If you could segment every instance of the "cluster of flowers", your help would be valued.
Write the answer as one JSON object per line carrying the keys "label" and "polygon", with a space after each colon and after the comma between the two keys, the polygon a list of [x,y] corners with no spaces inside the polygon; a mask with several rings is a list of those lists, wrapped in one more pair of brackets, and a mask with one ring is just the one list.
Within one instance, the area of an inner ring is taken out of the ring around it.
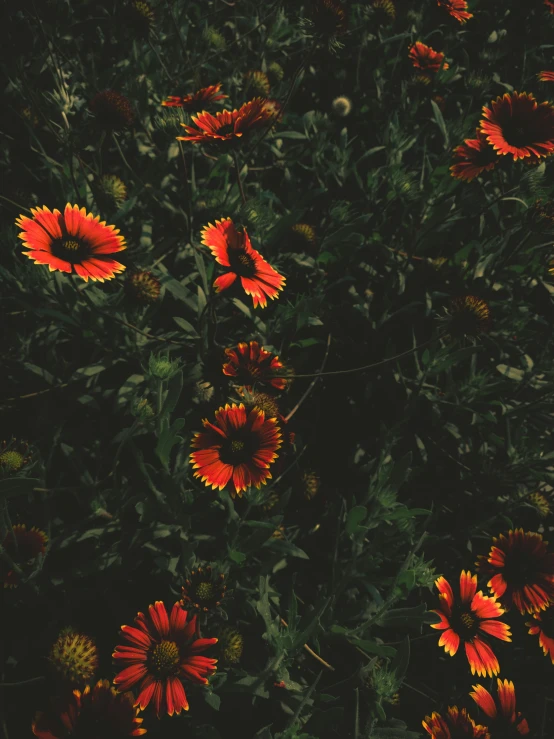
{"label": "cluster of flowers", "polygon": [[[479,556],[476,563],[477,570],[488,578],[487,585],[493,596],[484,595],[483,591],[477,591],[477,576],[462,570],[459,583],[459,597],[455,597],[452,587],[444,577],[438,578],[435,584],[439,592],[439,607],[435,612],[441,621],[431,627],[443,631],[439,643],[449,655],[454,656],[462,643],[472,673],[482,677],[499,675],[500,669],[499,662],[487,639],[491,636],[506,642],[512,642],[510,626],[497,619],[514,606],[522,615],[528,613],[532,619],[526,623],[530,634],[537,635],[544,654],[549,655],[554,665],[554,553],[548,551],[547,544],[539,533],[516,529],[494,538],[488,555]],[[471,696],[489,719],[490,727],[476,724],[464,708],[450,707],[444,717],[435,712],[423,721],[423,726],[434,739],[446,739],[459,734],[476,739],[490,739],[492,729],[494,738],[529,734],[528,723],[516,709],[514,682],[498,679],[498,706],[488,691],[482,685],[475,685]]]}
{"label": "cluster of flowers", "polygon": [[[120,632],[124,643],[116,647],[113,657],[120,670],[113,680],[114,687],[106,680],[99,680],[92,688],[90,683],[99,665],[97,647],[92,639],[69,628],[64,629],[50,650],[49,663],[63,681],[63,697],[54,699],[49,710],[37,712],[32,725],[33,734],[41,739],[62,739],[67,736],[88,736],[91,728],[117,739],[146,734],[139,713],[152,704],[157,717],[179,715],[183,710],[188,711],[189,705],[184,686],[186,682],[207,686],[209,677],[215,673],[218,659],[202,656],[204,651],[219,642],[219,638],[200,638],[197,613],[213,612],[220,606],[226,592],[225,577],[222,573],[214,577],[211,567],[199,568],[191,572],[182,589],[182,598],[174,604],[169,614],[163,602],[157,601],[149,606],[147,615],[139,612],[134,621],[135,626],[123,625]],[[223,643],[220,647],[220,654],[227,663],[237,662],[242,654],[243,636],[233,628],[226,627],[218,631]],[[64,687],[80,686],[69,693]],[[136,698],[131,689],[138,691]]]}

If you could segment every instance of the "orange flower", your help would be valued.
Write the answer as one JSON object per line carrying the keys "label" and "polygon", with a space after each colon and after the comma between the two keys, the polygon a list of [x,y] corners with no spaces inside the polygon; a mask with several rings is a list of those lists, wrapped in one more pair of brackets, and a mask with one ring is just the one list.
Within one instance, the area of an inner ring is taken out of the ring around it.
{"label": "orange flower", "polygon": [[98,736],[114,739],[140,736],[148,733],[141,726],[143,719],[137,717],[138,712],[133,705],[133,693],[118,694],[107,680],[99,680],[92,690],[88,684],[83,691],[75,690],[65,699],[57,702],[56,707],[49,711],[37,713],[32,725],[33,734],[41,739],[64,739],[68,737],[84,737],[91,736],[91,731],[98,730]]}
{"label": "orange flower", "polygon": [[445,8],[450,14],[450,15],[463,24],[469,19],[473,17],[473,15],[467,11],[468,6],[466,0],[438,0],[438,5]]}
{"label": "orange flower", "polygon": [[486,575],[492,576],[486,585],[507,609],[513,604],[522,614],[545,610],[554,598],[554,554],[547,551],[547,543],[538,532],[525,532],[520,528],[494,538],[488,557],[481,555],[476,563],[477,568]]}
{"label": "orange flower", "polygon": [[209,488],[222,490],[231,482],[234,488],[230,495],[239,495],[252,485],[259,489],[271,477],[270,466],[278,457],[276,452],[282,444],[280,431],[277,418],[266,418],[264,411],[254,406],[248,413],[243,403],[239,405],[228,404],[216,411],[214,424],[204,418],[203,423],[205,430],[195,434],[192,445],[195,450],[190,457],[194,471],[194,477],[200,478]]}
{"label": "orange flower", "polygon": [[213,115],[205,111],[191,119],[197,127],[181,124],[188,135],[181,137],[177,137],[177,140],[190,141],[194,143],[205,143],[236,142],[245,135],[277,119],[281,111],[281,106],[275,101],[262,98],[255,98],[232,111],[221,111]]}
{"label": "orange flower", "polygon": [[227,95],[220,93],[222,82],[218,84],[199,89],[197,92],[182,96],[169,96],[168,99],[162,102],[162,106],[169,107],[181,107],[187,111],[196,111],[202,108],[204,104],[215,102],[229,97]]}
{"label": "orange flower", "polygon": [[547,82],[554,82],[554,72],[552,71],[541,71],[538,75],[540,81]]}
{"label": "orange flower", "polygon": [[413,66],[426,72],[436,72],[441,69],[447,70],[449,66],[444,60],[444,54],[435,50],[419,41],[417,41],[411,48],[409,52],[409,57]]}
{"label": "orange flower", "polygon": [[[45,555],[48,538],[44,532],[35,527],[28,530],[25,524],[17,524],[13,526],[13,531],[8,531],[2,545],[7,555],[21,567],[31,567],[39,555]],[[0,559],[0,582],[3,582],[4,588],[16,588],[20,582],[20,577],[14,570],[10,569],[4,561]]]}
{"label": "orange flower", "polygon": [[544,4],[546,7],[550,12],[550,13],[554,14],[554,2],[551,0],[544,0]]}
{"label": "orange flower", "polygon": [[463,642],[472,674],[476,673],[481,676],[498,674],[500,669],[498,661],[491,648],[482,635],[487,634],[504,641],[511,641],[511,634],[508,624],[495,620],[506,611],[492,598],[484,595],[481,591],[477,592],[477,576],[462,570],[460,577],[460,600],[456,601],[451,587],[444,577],[437,578],[435,584],[439,591],[440,607],[434,611],[441,619],[440,623],[430,625],[434,628],[444,631],[439,641],[439,646],[443,646],[446,652],[452,656],[456,654],[461,642]]}
{"label": "orange flower", "polygon": [[529,734],[529,727],[526,719],[522,718],[521,712],[516,712],[515,686],[512,681],[497,679],[498,707],[490,693],[481,685],[472,686],[474,691],[470,695],[477,704],[489,718],[493,720],[494,736],[504,736],[509,737]]}
{"label": "orange flower", "polygon": [[208,683],[207,677],[215,672],[217,660],[199,655],[208,647],[218,642],[216,638],[195,639],[196,627],[196,615],[187,622],[187,611],[182,609],[178,601],[174,604],[169,618],[163,601],[156,601],[154,605],[150,605],[147,617],[141,612],[134,618],[136,626],[122,625],[121,634],[129,644],[117,647],[112,656],[126,666],[113,680],[121,693],[138,684],[139,693],[134,705],[142,711],[153,701],[158,719],[164,712],[171,716],[190,709],[183,685],[184,679],[203,685]]}
{"label": "orange flower", "polygon": [[52,213],[47,207],[31,209],[32,218],[21,215],[15,223],[23,230],[18,236],[29,251],[23,254],[34,260],[34,264],[47,264],[51,272],[57,270],[68,273],[74,272],[86,281],[89,279],[103,281],[125,270],[125,266],[110,258],[111,254],[126,249],[125,241],[114,226],[107,226],[105,221],[100,222],[100,216],[94,217],[91,213],[87,214],[85,209],[68,203],[63,214],[55,208]]}
{"label": "orange flower", "polygon": [[446,715],[443,717],[435,711],[431,716],[427,716],[422,723],[423,727],[433,739],[453,739],[457,738],[464,739],[490,739],[490,734],[486,726],[476,725],[475,721],[469,716],[465,708],[460,709],[456,706],[448,708]]}
{"label": "orange flower", "polygon": [[235,349],[229,348],[224,349],[229,361],[223,365],[223,373],[228,376],[236,377],[238,382],[250,392],[254,384],[268,384],[279,390],[286,389],[287,379],[279,377],[273,379],[272,374],[279,374],[279,370],[283,369],[283,364],[277,356],[267,351],[255,341],[248,342],[240,342]]}
{"label": "orange flower", "polygon": [[485,136],[477,129],[476,134],[477,138],[473,139],[465,139],[463,143],[454,149],[455,162],[450,168],[453,177],[469,182],[483,172],[492,170],[496,165],[498,157],[493,147],[489,145]]}
{"label": "orange flower", "polygon": [[541,614],[539,612],[532,614],[532,621],[526,622],[526,626],[530,627],[528,633],[532,635],[539,635],[539,643],[545,656],[549,655],[554,666],[554,605],[550,604]]}
{"label": "orange flower", "polygon": [[548,101],[538,104],[532,94],[513,92],[504,95],[491,102],[491,108],[484,106],[483,111],[484,118],[480,121],[480,130],[486,136],[487,140],[500,155],[512,155],[513,160],[528,158],[531,162],[550,155],[554,150],[554,108]]}
{"label": "orange flower", "polygon": [[285,278],[266,262],[259,252],[253,248],[246,230],[238,231],[230,218],[225,218],[203,228],[201,242],[209,248],[218,263],[227,268],[227,272],[215,280],[214,285],[217,293],[227,289],[233,284],[238,276],[246,294],[252,296],[254,308],[259,305],[264,309],[267,305],[267,297],[273,300],[277,298],[285,283]]}

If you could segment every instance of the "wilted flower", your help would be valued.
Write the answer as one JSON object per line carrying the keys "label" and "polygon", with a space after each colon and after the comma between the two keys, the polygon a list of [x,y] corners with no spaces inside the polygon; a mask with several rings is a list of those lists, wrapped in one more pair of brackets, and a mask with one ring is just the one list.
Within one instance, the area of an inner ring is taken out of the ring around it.
{"label": "wilted flower", "polygon": [[479,335],[489,330],[491,322],[490,313],[490,309],[485,301],[475,296],[468,295],[455,298],[451,301],[450,311],[446,313],[446,318],[441,319],[449,337],[456,339],[464,337],[475,338]]}
{"label": "wilted flower", "polygon": [[260,70],[251,70],[246,73],[245,78],[247,89],[251,89],[255,96],[268,97],[270,90],[270,83],[267,75]]}
{"label": "wilted flower", "polygon": [[226,47],[226,42],[224,36],[212,26],[206,26],[202,33],[202,37],[207,44],[211,46],[215,49],[221,51]]}
{"label": "wilted flower", "polygon": [[118,209],[127,198],[127,188],[124,182],[116,175],[109,174],[101,176],[98,186],[98,195],[97,197],[100,201],[99,206],[108,209]]}
{"label": "wilted flower", "polygon": [[144,0],[132,0],[130,6],[132,22],[139,31],[144,34],[148,34],[153,28],[155,20],[155,14],[150,4]]}
{"label": "wilted flower", "polygon": [[202,110],[204,105],[222,100],[229,97],[221,92],[222,83],[217,84],[202,88],[195,92],[182,96],[169,96],[168,99],[162,102],[162,106],[169,107],[178,107],[190,112],[196,112]]}
{"label": "wilted flower", "polygon": [[312,470],[308,470],[303,473],[302,478],[304,489],[304,497],[308,500],[312,500],[316,496],[319,491],[320,487],[320,477]]}
{"label": "wilted flower", "polygon": [[498,160],[498,156],[493,148],[488,142],[484,134],[477,129],[475,139],[465,139],[464,143],[454,149],[454,163],[450,168],[453,177],[469,182],[479,175],[483,172],[492,170],[496,165]]}
{"label": "wilted flower", "polygon": [[215,391],[213,385],[208,381],[204,380],[200,380],[195,383],[194,395],[193,398],[194,402],[199,403],[206,403],[210,401],[213,396]]}
{"label": "wilted flower", "polygon": [[156,414],[150,402],[144,397],[134,397],[131,403],[131,413],[138,419],[143,422],[151,420]]}
{"label": "wilted flower", "polygon": [[278,356],[266,350],[255,341],[239,342],[236,348],[228,348],[224,350],[228,361],[223,365],[223,372],[226,376],[235,377],[237,382],[251,392],[254,385],[268,385],[280,390],[286,389],[287,381],[284,377],[274,377],[273,375],[284,374],[284,366]]}
{"label": "wilted flower", "polygon": [[348,116],[352,109],[352,104],[349,98],[344,96],[340,96],[336,98],[332,102],[333,109],[338,116],[343,117]]}
{"label": "wilted flower", "polygon": [[[45,554],[48,537],[44,532],[35,527],[28,530],[25,524],[16,524],[7,533],[2,544],[3,548],[8,556],[22,569],[28,569],[33,566],[39,556]],[[20,583],[20,576],[15,570],[11,569],[5,560],[0,559],[0,582],[3,582],[4,588],[16,588]]]}
{"label": "wilted flower", "polygon": [[300,248],[309,249],[313,248],[317,242],[315,229],[311,225],[304,223],[293,224],[291,229],[294,243],[293,246],[297,244]]}
{"label": "wilted flower", "polygon": [[284,77],[284,71],[280,64],[273,62],[267,66],[267,74],[270,80],[274,85],[282,81]]}
{"label": "wilted flower", "polygon": [[346,32],[347,28],[347,24],[346,9],[342,0],[312,0],[312,18],[317,29],[320,33],[332,36],[340,35]]}
{"label": "wilted flower", "polygon": [[396,17],[396,7],[393,0],[373,0],[372,6],[375,12],[375,14],[378,23],[386,23],[384,22],[392,23]]}
{"label": "wilted flower", "polygon": [[94,115],[99,124],[108,128],[116,130],[122,129],[131,126],[134,120],[134,114],[129,100],[119,92],[109,89],[101,92],[94,96],[90,103],[90,109]]}
{"label": "wilted flower", "polygon": [[228,663],[234,664],[239,662],[244,648],[244,639],[241,633],[236,629],[232,627],[223,627],[218,634],[219,641],[218,645],[222,660]]}
{"label": "wilted flower", "polygon": [[49,656],[49,660],[57,672],[65,679],[74,683],[91,681],[98,667],[98,652],[94,641],[87,636],[79,633],[70,628],[66,628],[62,631],[52,647]]}
{"label": "wilted flower", "polygon": [[468,19],[472,18],[474,16],[466,10],[468,8],[466,0],[438,0],[438,5],[445,8],[450,14],[453,17],[461,23],[466,23]]}
{"label": "wilted flower", "polygon": [[191,571],[190,576],[182,587],[182,594],[181,603],[185,609],[193,609],[207,613],[214,610],[219,607],[224,597],[227,587],[224,583],[225,579],[225,574],[220,574],[214,578],[211,566],[204,568],[200,567]]}
{"label": "wilted flower", "polygon": [[129,275],[125,286],[128,293],[131,296],[139,303],[148,304],[154,303],[159,299],[161,288],[161,282],[150,271],[139,271]]}
{"label": "wilted flower", "polygon": [[538,492],[534,492],[529,495],[528,500],[531,505],[537,510],[538,514],[542,517],[548,516],[551,512],[551,508],[550,503],[545,496]]}
{"label": "wilted flower", "polygon": [[485,726],[476,724],[474,720],[469,716],[465,708],[459,709],[457,706],[449,707],[444,717],[435,711],[431,716],[427,716],[422,723],[423,727],[433,739],[453,739],[456,737],[463,739],[490,739],[490,734]]}

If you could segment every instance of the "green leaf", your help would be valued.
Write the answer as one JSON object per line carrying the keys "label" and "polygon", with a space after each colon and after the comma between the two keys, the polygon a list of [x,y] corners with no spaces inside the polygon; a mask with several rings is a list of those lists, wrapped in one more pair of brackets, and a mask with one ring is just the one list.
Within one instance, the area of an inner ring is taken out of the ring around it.
{"label": "green leaf", "polygon": [[354,506],[348,513],[345,525],[345,530],[347,534],[352,535],[367,530],[359,524],[367,517],[367,510],[365,506]]}
{"label": "green leaf", "polygon": [[168,416],[172,413],[176,406],[180,397],[183,385],[183,372],[179,371],[169,379],[167,393],[163,407],[163,414]]}
{"label": "green leaf", "polygon": [[424,603],[414,607],[392,609],[383,614],[376,622],[383,627],[393,628],[412,627],[416,626],[420,627],[424,623],[429,623],[428,619],[431,615],[434,619],[434,614],[429,614]]}
{"label": "green leaf", "polygon": [[204,698],[206,703],[215,710],[219,711],[220,706],[221,702],[221,698],[216,694],[212,692],[204,692]]}
{"label": "green leaf", "polygon": [[396,655],[392,661],[390,666],[391,670],[395,672],[399,682],[402,681],[408,669],[410,657],[410,641],[409,636],[406,635],[397,651]]}
{"label": "green leaf", "polygon": [[449,148],[449,137],[448,133],[442,113],[440,109],[434,100],[431,100],[431,103],[435,120],[443,136],[444,140],[444,148],[447,149]]}
{"label": "green leaf", "polygon": [[231,559],[238,564],[242,564],[246,559],[246,555],[243,553],[239,551],[235,550],[231,550],[230,549],[229,554],[230,559]]}
{"label": "green leaf", "polygon": [[505,364],[496,365],[496,369],[502,374],[510,379],[517,381],[522,381],[525,375],[524,370],[512,367]]}
{"label": "green leaf", "polygon": [[396,656],[397,650],[393,647],[379,644],[372,640],[358,639],[354,637],[347,637],[349,642],[354,646],[358,647],[369,654],[375,654],[379,656],[390,658]]}
{"label": "green leaf", "polygon": [[28,494],[32,493],[33,489],[40,486],[40,480],[35,478],[15,477],[0,480],[0,500],[5,500],[11,497],[23,494]]}
{"label": "green leaf", "polygon": [[190,322],[178,316],[174,316],[173,321],[189,336],[195,338],[199,338],[199,334],[194,327]]}
{"label": "green leaf", "polygon": [[183,442],[183,438],[176,434],[185,426],[185,419],[180,419],[176,419],[170,427],[163,430],[158,439],[155,451],[158,458],[165,468],[167,469],[169,465],[169,459],[171,452],[176,443]]}

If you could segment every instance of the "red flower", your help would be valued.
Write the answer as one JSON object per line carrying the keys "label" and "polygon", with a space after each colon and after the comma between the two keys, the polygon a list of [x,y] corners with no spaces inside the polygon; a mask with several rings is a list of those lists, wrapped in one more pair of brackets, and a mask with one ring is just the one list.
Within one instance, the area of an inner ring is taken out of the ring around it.
{"label": "red flower", "polygon": [[124,265],[110,258],[111,254],[126,249],[125,241],[114,226],[107,226],[105,222],[100,222],[100,216],[93,217],[91,213],[87,214],[85,209],[68,203],[63,215],[56,208],[52,213],[47,207],[31,209],[32,218],[21,215],[15,222],[23,231],[18,235],[28,252],[23,254],[34,260],[34,264],[48,264],[50,271],[74,272],[86,281],[89,279],[103,281],[125,270]]}
{"label": "red flower", "polygon": [[495,734],[506,738],[529,734],[529,728],[526,719],[522,718],[521,713],[516,711],[515,687],[512,681],[497,679],[498,707],[490,693],[481,685],[472,686],[474,691],[470,695],[477,704],[489,718],[494,719],[493,727]]}
{"label": "red flower", "polygon": [[221,111],[213,115],[205,111],[191,119],[197,127],[181,124],[188,135],[183,137],[176,137],[179,140],[201,143],[236,142],[245,135],[278,118],[282,107],[275,101],[259,98],[255,98],[232,111]]}
{"label": "red flower", "polygon": [[526,625],[530,627],[528,633],[534,635],[539,634],[539,643],[545,656],[549,655],[554,666],[554,605],[550,605],[541,613],[533,613],[531,622],[526,622]]}
{"label": "red flower", "polygon": [[480,555],[476,564],[479,570],[491,578],[487,584],[489,588],[507,609],[514,604],[521,614],[545,610],[554,598],[554,554],[547,552],[547,543],[538,532],[525,532],[520,528],[494,538],[488,557]]}
{"label": "red flower", "polygon": [[417,41],[411,48],[409,52],[409,57],[414,67],[429,72],[435,72],[442,68],[445,70],[449,67],[448,63],[444,62],[444,54],[435,50],[419,41]]}
{"label": "red flower", "polygon": [[466,0],[438,0],[438,5],[445,8],[450,14],[450,15],[463,24],[469,19],[473,17],[472,13],[467,12],[467,4]]}
{"label": "red flower", "polygon": [[554,2],[551,0],[544,0],[544,3],[546,7],[550,12],[550,13],[554,14]]}
{"label": "red flower", "polygon": [[236,377],[238,382],[250,392],[254,384],[262,385],[268,384],[279,390],[285,389],[287,382],[286,378],[279,377],[273,378],[271,374],[278,374],[284,365],[277,356],[266,350],[255,341],[251,341],[248,345],[246,342],[240,342],[235,349],[229,348],[224,349],[229,361],[223,365],[223,373],[228,376]]}
{"label": "red flower", "polygon": [[208,647],[218,642],[216,638],[195,639],[196,625],[196,615],[187,623],[187,611],[182,609],[179,602],[174,603],[169,619],[163,602],[157,601],[149,607],[149,616],[139,612],[135,619],[136,627],[125,625],[121,627],[121,634],[130,644],[116,647],[113,658],[121,661],[126,667],[113,679],[119,691],[124,692],[138,683],[139,693],[134,704],[144,710],[152,700],[159,719],[164,712],[171,716],[175,713],[180,714],[183,709],[188,710],[189,706],[182,682],[187,680],[200,684],[208,684],[207,677],[215,672],[217,660],[199,655]]}
{"label": "red flower", "polygon": [[210,249],[217,262],[228,269],[226,273],[215,280],[214,285],[217,292],[227,289],[240,277],[241,284],[246,294],[252,296],[254,308],[259,305],[263,307],[267,307],[267,297],[275,300],[285,283],[285,278],[275,271],[257,251],[253,249],[248,235],[245,229],[238,231],[230,218],[226,218],[206,226],[202,231],[202,243]]}
{"label": "red flower", "polygon": [[423,727],[433,739],[490,739],[490,735],[486,726],[476,725],[475,721],[469,716],[466,709],[459,709],[455,706],[448,708],[445,718],[435,712],[430,716],[427,716],[422,723]]}
{"label": "red flower", "polygon": [[195,470],[194,477],[198,477],[208,486],[221,490],[232,482],[234,489],[230,495],[240,494],[253,484],[258,489],[271,478],[270,467],[277,457],[276,450],[282,445],[281,432],[276,418],[266,418],[264,412],[258,408],[253,408],[247,413],[244,405],[228,404],[215,412],[215,422],[203,421],[204,431],[196,433],[191,445],[197,450],[191,454],[191,461]]}
{"label": "red flower", "polygon": [[435,583],[439,591],[440,607],[434,611],[441,619],[440,623],[430,625],[436,629],[445,630],[439,641],[439,646],[444,646],[445,651],[452,656],[457,653],[460,643],[463,642],[472,674],[476,673],[481,676],[498,674],[500,668],[498,661],[491,648],[482,636],[483,632],[504,641],[511,641],[511,633],[507,624],[494,620],[505,612],[494,598],[483,595],[482,591],[477,592],[477,576],[462,570],[460,577],[460,601],[456,602],[450,585],[443,576],[438,578]]}
{"label": "red flower", "polygon": [[540,81],[547,82],[554,82],[554,72],[552,71],[541,71],[538,75]]}
{"label": "red flower", "polygon": [[493,147],[489,145],[485,136],[477,129],[476,134],[477,138],[473,139],[465,139],[463,143],[454,149],[455,162],[450,168],[453,177],[469,182],[483,172],[492,170],[496,165],[498,157]]}
{"label": "red flower", "polygon": [[484,119],[480,121],[480,131],[486,135],[488,141],[500,155],[512,154],[513,160],[528,158],[532,161],[550,155],[554,150],[554,108],[548,101],[538,104],[531,93],[507,93],[491,102],[491,108],[483,106]]}
{"label": "red flower", "polygon": [[[9,530],[2,544],[5,551],[9,557],[21,567],[31,567],[39,555],[45,555],[48,538],[44,532],[35,527],[28,530],[25,524],[17,524],[13,526],[13,533]],[[4,560],[0,560],[0,582],[3,582],[4,588],[16,588],[20,582],[20,576],[8,566]]]}
{"label": "red flower", "polygon": [[76,739],[92,736],[91,731],[95,732],[95,736],[103,736],[110,739],[121,739],[132,736],[140,736],[146,734],[146,729],[140,727],[143,719],[137,717],[138,712],[133,705],[133,693],[118,694],[107,680],[99,680],[92,690],[88,684],[83,691],[74,690],[70,696],[63,701],[57,701],[57,707],[50,711],[37,713],[32,728],[33,734],[41,739],[64,739],[71,736]]}
{"label": "red flower", "polygon": [[181,107],[185,110],[190,111],[195,111],[201,108],[203,104],[214,102],[228,98],[227,95],[220,93],[222,83],[218,83],[201,89],[194,93],[188,94],[184,96],[169,96],[168,99],[162,102],[162,106],[169,107]]}

